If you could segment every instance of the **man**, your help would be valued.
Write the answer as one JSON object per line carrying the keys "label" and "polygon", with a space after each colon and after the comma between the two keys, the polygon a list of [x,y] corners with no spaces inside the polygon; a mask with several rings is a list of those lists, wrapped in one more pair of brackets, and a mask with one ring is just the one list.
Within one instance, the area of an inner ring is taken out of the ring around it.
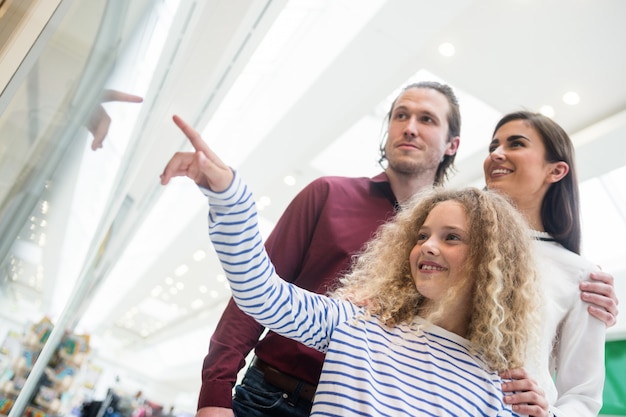
{"label": "man", "polygon": [[[279,275],[306,289],[323,293],[334,283],[337,276],[349,268],[351,259],[375,233],[378,227],[393,215],[397,206],[412,195],[435,184],[442,184],[453,162],[460,140],[460,114],[458,102],[451,87],[434,82],[423,82],[407,86],[393,102],[387,118],[388,124],[387,136],[381,148],[381,161],[388,161],[384,172],[372,178],[323,177],[311,183],[298,194],[283,214],[266,243],[266,248]],[[231,300],[224,312],[211,341],[209,352],[204,362],[197,417],[234,416],[308,416],[324,356],[298,343],[271,333],[259,341],[263,328],[239,310]],[[186,175],[202,186],[208,188],[196,170],[197,153],[177,154],[168,164],[161,180],[165,185],[173,175]],[[254,347],[256,355],[233,399],[232,390],[238,372],[245,364],[245,358]],[[199,135],[178,118],[174,120],[191,140],[201,141]]]}

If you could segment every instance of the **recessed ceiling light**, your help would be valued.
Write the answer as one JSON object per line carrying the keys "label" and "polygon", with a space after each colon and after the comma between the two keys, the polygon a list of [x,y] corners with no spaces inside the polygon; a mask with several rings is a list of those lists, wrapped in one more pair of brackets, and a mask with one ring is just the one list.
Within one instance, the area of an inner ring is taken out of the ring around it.
{"label": "recessed ceiling light", "polygon": [[553,118],[555,114],[555,111],[553,107],[548,105],[544,105],[540,107],[539,112],[540,113],[545,116],[551,118]]}
{"label": "recessed ceiling light", "polygon": [[296,181],[295,177],[291,175],[286,175],[283,180],[285,184],[291,186],[295,185]]}
{"label": "recessed ceiling light", "polygon": [[263,210],[263,209],[271,204],[271,199],[267,196],[261,196],[257,202],[257,207],[259,210]]}
{"label": "recessed ceiling light", "polygon": [[187,265],[185,264],[181,264],[180,266],[176,268],[175,273],[175,275],[179,277],[185,274],[188,270],[189,269]]}
{"label": "recessed ceiling light", "polygon": [[571,105],[575,105],[579,103],[580,101],[580,97],[577,93],[572,91],[573,92],[568,92],[563,95],[563,100],[566,104]]}
{"label": "recessed ceiling light", "polygon": [[198,250],[193,254],[193,258],[195,261],[199,261],[205,258],[206,256],[206,252],[203,250]]}
{"label": "recessed ceiling light", "polygon": [[438,49],[440,54],[443,56],[448,57],[453,56],[455,53],[455,46],[448,42],[445,42],[440,45]]}
{"label": "recessed ceiling light", "polygon": [[157,286],[151,290],[151,296],[156,297],[157,297],[162,293],[163,289],[161,286]]}

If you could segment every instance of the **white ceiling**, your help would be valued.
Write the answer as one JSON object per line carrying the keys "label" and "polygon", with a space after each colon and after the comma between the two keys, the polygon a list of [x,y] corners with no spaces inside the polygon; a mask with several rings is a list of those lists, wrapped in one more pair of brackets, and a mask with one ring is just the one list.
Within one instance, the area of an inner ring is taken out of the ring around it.
{"label": "white ceiling", "polygon": [[[122,5],[116,12],[117,59],[113,72],[105,71],[111,63],[104,59],[93,73],[82,70],[101,14],[79,2],[60,2],[63,14],[40,53],[4,90],[0,99],[0,157],[2,214],[11,213],[14,226],[1,229],[9,245],[17,239],[4,262],[19,258],[23,269],[21,277],[8,271],[3,281],[2,315],[18,323],[46,314],[92,336],[94,352],[109,372],[143,385],[147,393],[193,408],[199,387],[200,370],[210,335],[229,295],[206,236],[206,204],[191,182],[183,179],[161,188],[158,177],[172,153],[188,146],[171,121],[171,114],[179,114],[201,131],[208,143],[248,181],[260,201],[263,196],[272,202],[262,210],[265,234],[297,191],[320,174],[367,176],[378,173],[377,152],[383,117],[390,96],[411,78],[436,78],[452,85],[460,97],[463,114],[462,141],[452,185],[481,185],[481,164],[494,124],[502,113],[522,108],[537,110],[544,105],[553,106],[556,120],[571,134],[576,145],[583,196],[585,253],[614,275],[621,300],[626,300],[626,266],[621,238],[626,232],[625,146],[626,126],[626,58],[621,44],[626,37],[626,3],[620,0],[454,0],[435,2],[404,0],[162,1]],[[93,98],[102,85],[142,95],[144,104],[112,103],[105,106],[113,120],[104,148],[93,153],[89,148],[90,137],[79,126],[84,106],[68,106],[69,86],[90,74],[93,93],[87,87],[83,97]],[[37,123],[61,128],[41,128],[43,140],[17,145],[7,137],[29,138],[33,107],[32,94],[37,95]],[[626,320],[621,316],[609,337],[626,338]],[[31,212],[48,221],[28,237]],[[437,50],[444,41],[455,45],[456,55],[444,58]],[[577,105],[563,104],[562,95],[575,90],[581,98]],[[28,267],[36,274],[36,261],[43,267],[40,278],[28,280]],[[46,245],[37,252],[38,238],[45,234]],[[58,164],[46,168],[58,148]],[[49,212],[40,216],[42,200],[49,204]],[[293,176],[293,186],[282,180]],[[196,261],[201,249],[206,257]],[[48,179],[50,188],[40,187]]]}

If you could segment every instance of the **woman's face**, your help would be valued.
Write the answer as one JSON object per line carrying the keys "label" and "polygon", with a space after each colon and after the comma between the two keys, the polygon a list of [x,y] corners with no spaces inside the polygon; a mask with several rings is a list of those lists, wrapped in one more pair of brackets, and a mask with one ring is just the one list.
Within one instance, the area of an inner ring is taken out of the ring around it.
{"label": "woman's face", "polygon": [[486,184],[489,189],[495,189],[507,195],[521,208],[541,203],[550,185],[554,180],[553,176],[555,163],[546,162],[546,151],[544,143],[540,135],[530,124],[523,120],[514,120],[503,125],[496,132],[489,146],[489,154],[484,162],[484,175]]}
{"label": "woman's face", "polygon": [[[435,206],[428,215],[423,225],[418,232],[418,241],[411,251],[409,260],[412,275],[417,289],[425,298],[435,301],[441,300],[445,295],[448,289],[462,282],[467,280],[464,265],[467,257],[469,241],[467,218],[464,207],[456,201],[443,201]],[[469,303],[469,290],[467,300],[456,300],[465,303]]]}

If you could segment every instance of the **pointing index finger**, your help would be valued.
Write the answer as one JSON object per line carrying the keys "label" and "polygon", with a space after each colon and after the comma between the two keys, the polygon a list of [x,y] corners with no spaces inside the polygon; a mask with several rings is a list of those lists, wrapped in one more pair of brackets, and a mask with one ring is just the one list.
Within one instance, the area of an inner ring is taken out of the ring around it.
{"label": "pointing index finger", "polygon": [[210,150],[208,146],[204,141],[198,132],[189,125],[181,118],[177,115],[174,115],[173,118],[174,123],[178,126],[181,131],[185,134],[196,151],[202,151],[207,157],[210,153]]}

